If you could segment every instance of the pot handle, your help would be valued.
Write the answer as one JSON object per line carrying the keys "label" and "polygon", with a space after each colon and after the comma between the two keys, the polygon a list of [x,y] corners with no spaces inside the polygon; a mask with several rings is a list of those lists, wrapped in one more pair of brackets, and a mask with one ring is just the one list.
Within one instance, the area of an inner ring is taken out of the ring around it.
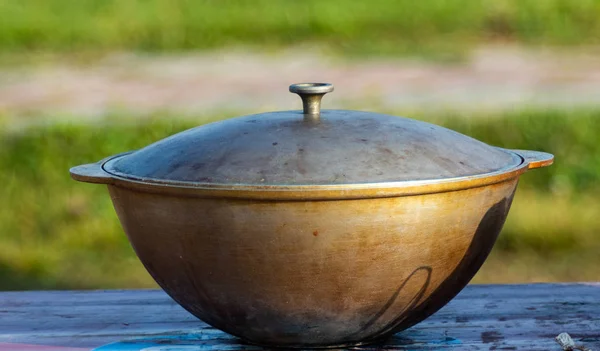
{"label": "pot handle", "polygon": [[554,155],[545,152],[525,150],[511,150],[521,156],[524,160],[524,161],[528,163],[528,169],[532,169],[549,166],[553,164],[554,160]]}
{"label": "pot handle", "polygon": [[303,104],[303,112],[307,120],[318,119],[321,111],[321,100],[324,95],[330,92],[334,91],[334,86],[329,83],[299,83],[290,85],[289,90],[292,93],[296,93],[301,97]]}
{"label": "pot handle", "polygon": [[86,164],[73,167],[70,170],[70,174],[73,179],[78,181],[90,183],[107,184],[112,183],[113,179],[112,175],[105,171],[102,166],[108,158],[102,160],[95,163]]}

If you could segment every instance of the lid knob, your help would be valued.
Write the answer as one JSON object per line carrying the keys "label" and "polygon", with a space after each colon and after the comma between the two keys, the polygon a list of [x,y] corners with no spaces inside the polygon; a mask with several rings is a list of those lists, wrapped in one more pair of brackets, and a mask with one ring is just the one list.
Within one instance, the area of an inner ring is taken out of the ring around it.
{"label": "lid knob", "polygon": [[320,114],[321,99],[325,94],[334,91],[334,86],[329,83],[299,83],[290,85],[289,90],[290,92],[298,94],[301,98],[303,103],[303,111],[306,116],[310,116],[312,118],[318,118]]}

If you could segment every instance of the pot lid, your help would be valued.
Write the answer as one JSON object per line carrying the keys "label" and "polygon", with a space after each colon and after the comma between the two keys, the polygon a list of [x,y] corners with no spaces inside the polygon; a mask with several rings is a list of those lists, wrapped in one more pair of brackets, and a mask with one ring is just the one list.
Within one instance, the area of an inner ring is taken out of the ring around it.
{"label": "pot lid", "polygon": [[432,124],[411,119],[368,112],[341,110],[320,110],[321,97],[334,90],[332,84],[318,83],[304,83],[290,86],[290,91],[301,96],[304,110],[271,112],[234,118],[197,127],[174,135],[134,152],[117,157],[104,164],[105,171],[117,176],[138,181],[168,183],[191,183],[197,185],[257,185],[262,186],[329,185],[440,180],[496,173],[516,167],[524,161],[518,155],[489,145],[460,133]]}

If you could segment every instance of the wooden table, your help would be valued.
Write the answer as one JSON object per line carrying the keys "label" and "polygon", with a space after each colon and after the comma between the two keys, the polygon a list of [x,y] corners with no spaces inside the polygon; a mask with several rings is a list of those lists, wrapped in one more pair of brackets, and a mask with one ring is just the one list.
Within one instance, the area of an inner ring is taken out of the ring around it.
{"label": "wooden table", "polygon": [[[159,290],[109,291],[0,292],[0,350],[88,350],[96,348],[101,351],[116,350],[140,350],[144,348],[151,351],[216,350],[260,350],[206,325],[190,315]],[[567,332],[578,342],[595,351],[600,351],[600,283],[576,284],[488,285],[470,285],[447,306],[425,321],[410,329],[398,334],[383,345],[356,348],[363,350],[530,350],[558,351],[562,349],[553,338],[561,332]],[[173,348],[174,344],[187,344],[192,346]],[[128,343],[120,341],[134,339]]]}

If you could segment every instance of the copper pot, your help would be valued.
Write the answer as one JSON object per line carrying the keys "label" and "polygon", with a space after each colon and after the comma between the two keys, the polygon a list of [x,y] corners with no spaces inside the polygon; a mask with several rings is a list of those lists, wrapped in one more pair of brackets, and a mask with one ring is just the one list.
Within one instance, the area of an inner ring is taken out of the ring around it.
{"label": "copper pot", "polygon": [[194,128],[135,151],[71,169],[72,178],[80,181],[107,184],[116,212],[135,251],[153,278],[175,301],[206,323],[254,343],[288,347],[331,347],[376,341],[420,322],[450,301],[473,277],[487,257],[506,219],[520,175],[530,169],[550,165],[554,156],[541,152],[500,149],[439,126],[414,120],[359,111],[320,110],[321,97],[334,89],[329,83],[292,84],[290,91],[300,94],[305,110],[266,113],[230,119]]}

